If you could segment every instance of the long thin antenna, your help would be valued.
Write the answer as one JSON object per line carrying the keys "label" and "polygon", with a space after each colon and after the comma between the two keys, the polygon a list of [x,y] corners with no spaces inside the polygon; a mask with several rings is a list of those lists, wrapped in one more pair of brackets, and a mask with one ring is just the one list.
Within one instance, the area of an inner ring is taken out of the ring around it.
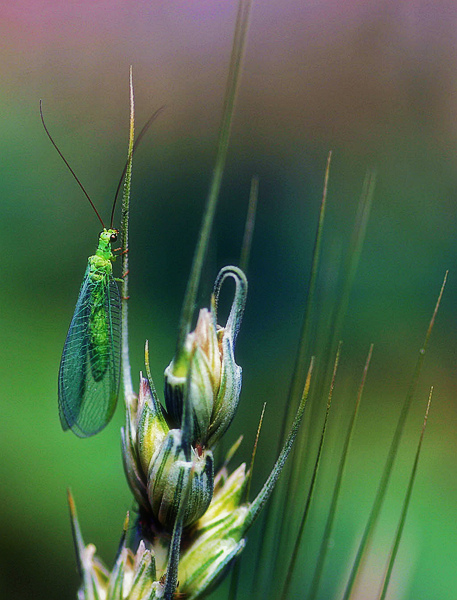
{"label": "long thin antenna", "polygon": [[60,150],[50,134],[47,127],[45,123],[42,107],[42,101],[40,98],[40,114],[42,123],[46,133],[51,142],[61,158],[64,162],[85,195],[92,207],[103,227],[105,230],[105,226],[101,217],[94,204],[86,191],[84,187],[78,178],[70,165]]}
{"label": "long thin antenna", "polygon": [[155,120],[165,107],[166,106],[162,106],[154,112],[152,116],[148,120],[141,130],[137,138],[134,143],[132,150],[128,157],[118,184],[115,194],[112,209],[110,223],[110,227],[113,228],[114,215],[116,204],[122,183],[128,167],[133,157],[133,154],[138,146],[141,140],[146,133],[153,121]]}

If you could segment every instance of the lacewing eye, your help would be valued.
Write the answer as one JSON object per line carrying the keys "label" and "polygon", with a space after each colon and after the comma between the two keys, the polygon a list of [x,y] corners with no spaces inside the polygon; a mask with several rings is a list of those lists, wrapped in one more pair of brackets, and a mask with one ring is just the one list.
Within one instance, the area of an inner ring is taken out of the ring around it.
{"label": "lacewing eye", "polygon": [[115,233],[111,234],[110,239],[111,242],[116,242],[117,240],[117,235],[118,234]]}

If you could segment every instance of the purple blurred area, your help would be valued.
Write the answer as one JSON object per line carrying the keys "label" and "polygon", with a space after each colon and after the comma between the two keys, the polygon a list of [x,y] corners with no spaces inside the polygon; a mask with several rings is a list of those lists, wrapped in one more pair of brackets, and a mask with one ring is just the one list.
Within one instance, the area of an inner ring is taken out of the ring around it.
{"label": "purple blurred area", "polygon": [[[239,116],[247,138],[260,147],[266,136],[270,145],[286,140],[310,139],[315,143],[337,146],[372,159],[382,157],[411,133],[431,136],[442,151],[449,155],[449,145],[455,141],[456,72],[457,8],[454,2],[436,1],[306,2],[289,0],[282,2],[258,2],[254,5]],[[221,2],[24,2],[1,6],[3,92],[11,101],[23,103],[25,88],[52,100],[68,119],[82,120],[88,109],[86,100],[89,96],[92,119],[120,114],[119,92],[124,89],[127,67],[133,63],[138,93],[142,103],[158,101],[173,107],[172,131],[182,119],[190,128],[190,122],[204,134],[213,121],[223,87],[223,66],[227,64],[235,10],[235,3]]]}

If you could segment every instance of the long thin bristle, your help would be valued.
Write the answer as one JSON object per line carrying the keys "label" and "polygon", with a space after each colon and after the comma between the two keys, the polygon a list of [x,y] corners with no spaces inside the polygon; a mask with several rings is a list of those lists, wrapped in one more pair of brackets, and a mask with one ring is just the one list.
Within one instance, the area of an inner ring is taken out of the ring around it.
{"label": "long thin bristle", "polygon": [[315,462],[312,476],[307,496],[303,512],[291,557],[285,579],[281,600],[287,600],[296,564],[304,530],[306,524],[309,511],[313,497],[323,449],[325,440],[328,421],[338,367],[341,352],[342,342],[340,341],[335,359],[333,373],[328,396],[325,416],[321,432],[320,440]]}
{"label": "long thin bristle", "polygon": [[345,441],[341,455],[337,476],[335,482],[331,501],[327,519],[322,538],[318,557],[309,594],[307,600],[314,600],[318,591],[320,580],[326,557],[335,517],[342,482],[347,458],[352,437],[355,426],[360,405],[373,350],[373,344],[371,344],[366,361],[353,412],[347,431]]}
{"label": "long thin bristle", "polygon": [[133,159],[133,155],[139,144],[151,125],[163,110],[165,106],[162,106],[154,112],[152,116],[148,120],[141,130],[134,143],[130,152],[130,144],[129,147],[129,155],[127,159],[120,178],[117,186],[113,202],[110,223],[111,229],[113,226],[115,209],[120,189],[128,168]]}
{"label": "long thin bristle", "polygon": [[[278,442],[278,452],[285,435],[302,381],[308,349],[309,335],[309,326],[314,306],[317,276],[319,271],[327,198],[328,183],[332,152],[328,153],[323,189],[314,246],[311,270],[299,342],[299,346],[296,356],[293,374],[289,389],[281,424],[281,430]],[[254,571],[254,588],[258,590],[258,597],[262,597],[263,593],[272,585],[272,573],[277,549],[276,542],[282,519],[280,508],[284,500],[285,486],[276,490],[272,500],[265,510],[262,542],[257,559],[257,566]]]}
{"label": "long thin bristle", "polygon": [[253,470],[257,448],[261,430],[265,411],[266,407],[266,402],[264,402],[259,422],[256,436],[251,457],[251,461],[248,472],[248,481],[246,487],[245,497],[246,503],[249,499],[249,496],[252,479]]}
{"label": "long thin bristle", "polygon": [[247,272],[249,262],[256,216],[257,204],[258,199],[259,179],[256,175],[251,179],[251,184],[249,200],[248,211],[245,224],[245,228],[239,266],[245,272]]}
{"label": "long thin bristle", "polygon": [[447,279],[448,272],[446,271],[440,291],[426,334],[423,345],[420,349],[416,363],[415,369],[401,411],[391,443],[388,454],[372,508],[355,557],[344,595],[343,600],[349,600],[364,556],[369,546],[370,540],[379,516],[392,471],[394,462],[402,436],[407,417],[415,392],[425,357],[426,350],[441,301]]}
{"label": "long thin bristle", "polygon": [[420,455],[431,402],[433,391],[433,387],[431,387],[429,395],[425,414],[420,437],[417,448],[414,462],[410,477],[408,486],[404,501],[402,510],[394,540],[385,573],[379,600],[385,600],[389,584],[402,535],[411,498],[413,488],[417,472],[418,464]]}

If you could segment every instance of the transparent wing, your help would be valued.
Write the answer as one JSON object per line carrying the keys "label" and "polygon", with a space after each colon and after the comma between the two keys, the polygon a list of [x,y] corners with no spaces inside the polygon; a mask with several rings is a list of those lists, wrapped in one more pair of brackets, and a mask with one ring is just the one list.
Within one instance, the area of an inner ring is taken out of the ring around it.
{"label": "transparent wing", "polygon": [[[105,427],[112,417],[115,409],[118,395],[120,371],[121,316],[119,291],[116,283],[111,275],[93,279],[88,265],[80,291],[75,310],[66,339],[60,364],[58,384],[59,412],[63,430],[70,429],[80,437],[87,437],[95,434]],[[90,316],[94,314],[94,306],[97,306],[97,327],[104,332],[102,336],[94,337],[93,331],[94,323]],[[102,343],[93,340],[102,339]]]}

